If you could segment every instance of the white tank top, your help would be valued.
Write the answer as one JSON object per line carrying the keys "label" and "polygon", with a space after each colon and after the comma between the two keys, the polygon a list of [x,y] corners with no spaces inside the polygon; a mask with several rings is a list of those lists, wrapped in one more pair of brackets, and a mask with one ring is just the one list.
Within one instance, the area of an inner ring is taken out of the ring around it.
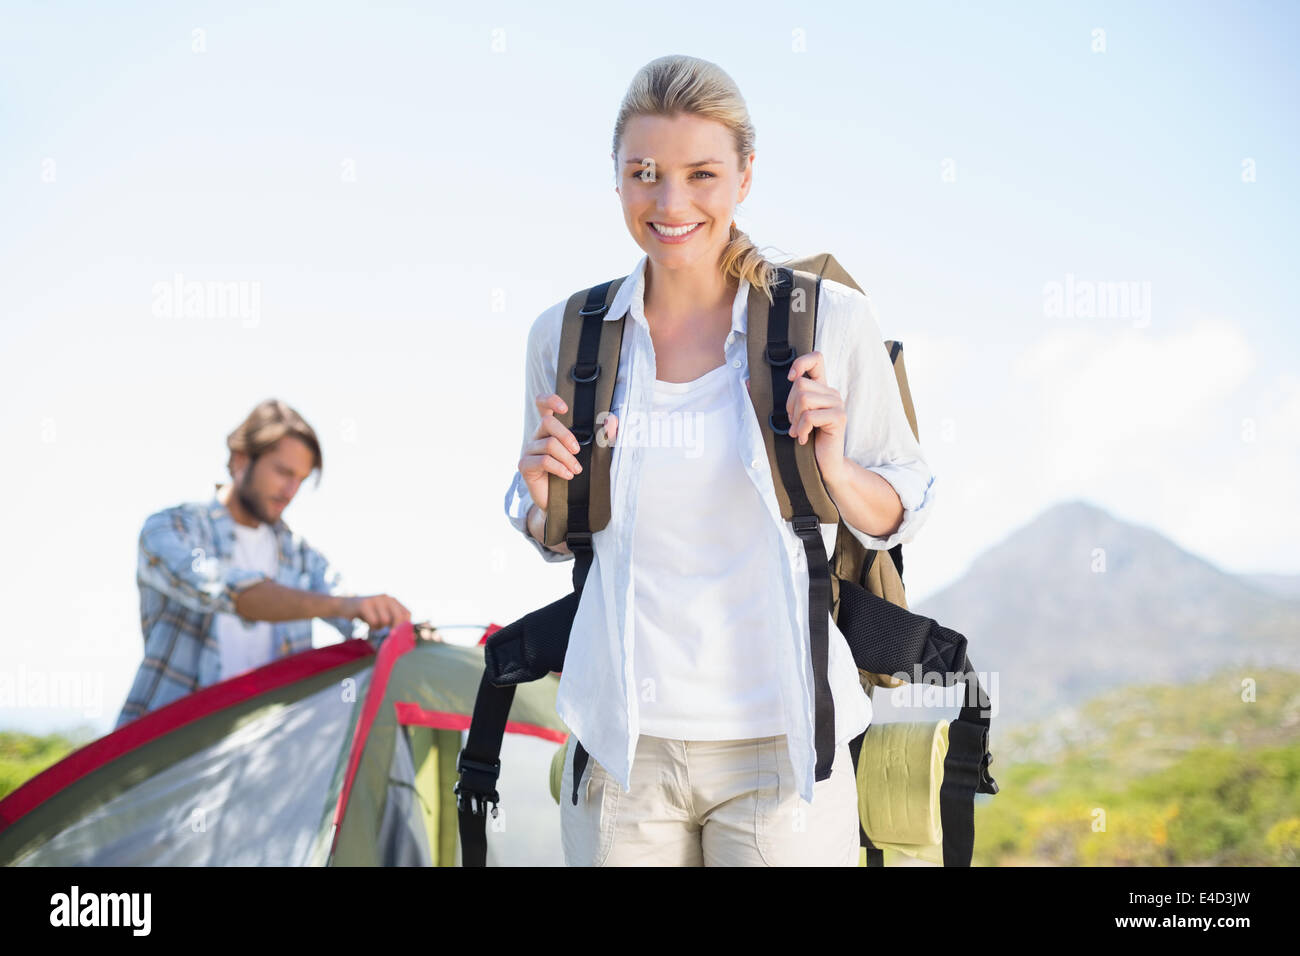
{"label": "white tank top", "polygon": [[645,447],[632,552],[635,605],[634,669],[640,733],[683,740],[749,739],[785,733],[777,659],[778,640],[790,640],[781,627],[782,614],[773,596],[782,585],[778,543],[769,539],[770,517],[741,457],[738,437],[744,416],[754,412],[736,371],[726,363],[687,383],[654,382],[653,412],[635,440]]}

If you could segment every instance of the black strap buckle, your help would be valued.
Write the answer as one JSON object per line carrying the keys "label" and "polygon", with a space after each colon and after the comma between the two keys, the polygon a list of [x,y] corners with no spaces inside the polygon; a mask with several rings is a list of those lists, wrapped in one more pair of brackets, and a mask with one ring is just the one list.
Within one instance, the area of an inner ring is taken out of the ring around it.
{"label": "black strap buckle", "polygon": [[796,532],[808,532],[820,529],[820,518],[815,514],[811,515],[797,515],[792,517],[791,521]]}
{"label": "black strap buckle", "polygon": [[594,435],[594,430],[585,428],[574,428],[571,432],[581,447],[587,445],[592,442]]}
{"label": "black strap buckle", "polygon": [[[790,345],[780,346],[774,346],[770,344],[764,348],[764,357],[766,361],[770,366],[779,367],[790,365],[796,356],[794,347]],[[774,347],[776,350],[776,355],[774,355]],[[781,356],[778,360],[777,355]]]}
{"label": "black strap buckle", "polygon": [[480,781],[478,787],[472,786],[462,787],[465,771],[484,777],[494,785],[500,773],[500,759],[490,764],[466,758],[463,750],[457,757],[457,772],[462,778],[457,781],[453,788],[458,812],[470,811],[474,816],[484,816],[491,804],[491,814],[494,818],[498,816],[499,794],[495,787],[489,790],[480,789],[485,781]]}
{"label": "black strap buckle", "polygon": [[453,788],[453,792],[456,797],[456,804],[458,812],[464,812],[468,809],[472,816],[486,816],[490,805],[491,817],[496,818],[499,814],[499,794],[495,789],[489,794],[484,795],[475,791],[462,791],[459,780]]}
{"label": "black strap buckle", "polygon": [[782,409],[782,421],[784,424],[777,423],[776,418],[777,412],[772,412],[769,416],[769,426],[775,433],[790,437],[789,432],[791,424],[788,418]]}
{"label": "black strap buckle", "polygon": [[566,532],[565,542],[571,551],[575,551],[577,548],[588,550],[592,549],[592,531],[583,531],[571,530]]}
{"label": "black strap buckle", "polygon": [[999,790],[997,783],[991,776],[988,771],[988,766],[992,759],[992,754],[986,751],[982,759],[980,770],[980,778],[975,791],[976,793],[997,794]]}
{"label": "black strap buckle", "polygon": [[[588,383],[596,381],[599,376],[601,368],[600,363],[592,363],[589,365],[582,365],[575,363],[571,368],[569,374],[570,378],[577,383]],[[590,375],[579,375],[578,370],[581,366],[584,370],[591,369]]]}

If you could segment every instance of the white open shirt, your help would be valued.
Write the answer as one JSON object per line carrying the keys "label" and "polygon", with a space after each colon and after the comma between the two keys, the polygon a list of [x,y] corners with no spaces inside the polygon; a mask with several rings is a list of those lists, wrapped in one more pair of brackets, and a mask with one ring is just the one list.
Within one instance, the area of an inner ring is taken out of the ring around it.
{"label": "white open shirt", "polygon": [[[632,549],[643,448],[620,441],[623,421],[644,420],[651,406],[657,364],[643,308],[647,256],[643,256],[615,295],[606,322],[628,313],[611,407],[620,424],[611,464],[611,521],[592,536],[593,558],[573,624],[557,697],[557,714],[594,758],[628,791],[638,735],[638,705],[633,672],[635,628]],[[841,393],[846,409],[845,457],[883,476],[897,492],[905,511],[896,533],[880,539],[845,523],[866,548],[885,550],[910,541],[934,507],[934,477],[907,421],[895,377],[869,297],[834,280],[823,280],[817,308],[814,348],[823,354],[827,384]],[[749,475],[766,504],[771,523],[755,532],[765,546],[780,548],[783,574],[777,601],[788,617],[790,636],[779,666],[789,759],[799,775],[799,794],[812,803],[816,756],[813,732],[813,699],[808,611],[808,574],[802,541],[780,513],[758,418],[751,414],[738,444]],[[565,298],[542,313],[531,326],[527,346],[523,447],[532,441],[541,421],[534,398],[554,392]],[[829,680],[834,707],[836,749],[866,729],[873,713],[845,639],[828,612]],[[741,278],[733,304],[731,333],[726,338],[725,361],[735,371],[732,385],[748,398],[747,307],[751,283]],[[533,500],[517,470],[504,499],[509,522],[549,561],[573,561],[573,555],[550,551],[528,534],[525,519]],[[837,525],[820,525],[828,556],[833,552]]]}

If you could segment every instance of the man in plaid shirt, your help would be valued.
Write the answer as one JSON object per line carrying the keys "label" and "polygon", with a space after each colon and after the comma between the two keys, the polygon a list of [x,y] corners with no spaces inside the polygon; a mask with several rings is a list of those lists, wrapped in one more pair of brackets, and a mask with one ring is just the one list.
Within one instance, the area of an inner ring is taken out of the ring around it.
{"label": "man in plaid shirt", "polygon": [[140,533],[137,578],[140,591],[144,657],[116,726],[203,687],[312,646],[312,618],[321,617],[347,638],[353,637],[354,620],[363,620],[373,631],[409,620],[409,611],[390,595],[356,596],[344,594],[340,574],[280,518],[302,482],[315,470],[318,482],[323,461],[317,435],[298,413],[280,400],[263,401],[228,437],[230,484],[219,485],[210,501],[180,504],[152,514]]}

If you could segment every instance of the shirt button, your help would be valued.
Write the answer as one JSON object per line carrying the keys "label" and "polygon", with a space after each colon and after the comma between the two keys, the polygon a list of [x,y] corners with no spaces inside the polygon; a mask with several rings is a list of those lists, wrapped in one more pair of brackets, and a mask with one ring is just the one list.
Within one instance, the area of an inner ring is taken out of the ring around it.
{"label": "shirt button", "polygon": [[733,343],[735,338],[735,333],[729,333],[726,339],[726,343],[729,345]]}
{"label": "shirt button", "polygon": [[753,470],[758,470],[760,467],[760,463],[759,459],[753,459],[750,464]]}
{"label": "shirt button", "polygon": [[732,364],[734,368],[740,368],[742,362],[738,359],[733,360]]}

